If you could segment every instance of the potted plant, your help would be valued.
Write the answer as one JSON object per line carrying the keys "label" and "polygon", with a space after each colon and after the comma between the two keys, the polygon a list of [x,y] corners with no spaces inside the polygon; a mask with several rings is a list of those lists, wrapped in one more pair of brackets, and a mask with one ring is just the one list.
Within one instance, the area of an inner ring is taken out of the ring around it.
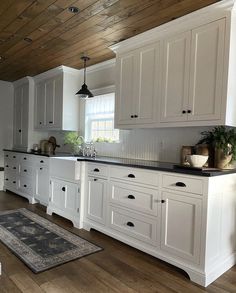
{"label": "potted plant", "polygon": [[209,131],[205,131],[200,133],[204,136],[203,137],[198,143],[199,144],[207,144],[213,147],[214,147],[214,166],[217,168],[223,169],[227,169],[229,167],[229,163],[234,160],[236,159],[236,133],[234,129],[234,128],[227,127],[223,126],[218,126]]}
{"label": "potted plant", "polygon": [[72,149],[73,154],[75,155],[79,155],[81,151],[81,146],[84,142],[84,138],[81,136],[76,132],[67,132],[64,137],[64,141],[65,145],[70,145]]}

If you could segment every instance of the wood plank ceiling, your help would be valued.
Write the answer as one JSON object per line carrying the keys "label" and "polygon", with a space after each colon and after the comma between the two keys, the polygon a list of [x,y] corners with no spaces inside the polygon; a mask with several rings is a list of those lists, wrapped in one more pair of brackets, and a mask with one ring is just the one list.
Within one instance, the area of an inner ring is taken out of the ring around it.
{"label": "wood plank ceiling", "polygon": [[[82,64],[80,58],[85,52],[91,59],[88,65],[95,64],[115,57],[114,54],[108,47],[115,43],[133,36],[176,18],[219,1],[217,0],[76,0],[0,0],[0,80],[13,81],[27,75],[32,76],[63,64],[64,65],[76,68],[82,68]],[[71,5],[79,8],[79,13],[75,14],[70,13],[68,9]]]}

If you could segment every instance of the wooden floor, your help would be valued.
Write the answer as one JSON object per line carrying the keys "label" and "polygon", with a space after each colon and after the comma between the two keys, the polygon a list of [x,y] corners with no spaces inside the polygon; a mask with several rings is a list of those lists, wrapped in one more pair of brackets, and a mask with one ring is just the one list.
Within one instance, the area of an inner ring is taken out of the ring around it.
{"label": "wooden floor", "polygon": [[206,288],[196,285],[189,280],[187,275],[182,271],[168,264],[117,241],[96,231],[89,232],[73,228],[70,222],[58,216],[49,216],[45,214],[45,208],[39,205],[30,205],[26,200],[19,196],[10,193],[0,192],[0,210],[7,210],[25,207],[47,218],[65,228],[103,247],[103,251],[68,263],[39,274],[35,274],[29,269],[1,243],[0,246],[0,260],[2,263],[3,271],[0,280],[0,292],[12,293],[17,292],[36,293],[40,292],[57,293],[92,292],[96,293],[115,292],[159,292],[163,293],[168,292],[182,292],[186,293],[203,292],[210,292],[215,293],[222,292],[236,292],[236,267],[234,267],[222,276],[212,284]]}

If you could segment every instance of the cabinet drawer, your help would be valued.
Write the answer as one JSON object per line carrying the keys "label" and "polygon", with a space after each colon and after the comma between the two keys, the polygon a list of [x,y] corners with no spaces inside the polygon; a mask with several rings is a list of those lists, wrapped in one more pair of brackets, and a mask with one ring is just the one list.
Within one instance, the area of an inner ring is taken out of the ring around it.
{"label": "cabinet drawer", "polygon": [[13,172],[5,171],[4,174],[4,182],[5,188],[7,188],[15,190],[18,188],[18,182],[16,174]]}
{"label": "cabinet drawer", "polygon": [[88,174],[94,176],[101,177],[99,176],[104,177],[108,177],[108,166],[103,165],[99,164],[95,164],[91,163],[93,164],[88,164]]}
{"label": "cabinet drawer", "polygon": [[19,171],[19,165],[17,161],[9,159],[5,160],[4,161],[4,168],[6,172],[11,172],[15,174],[17,174]]}
{"label": "cabinet drawer", "polygon": [[180,191],[198,194],[202,194],[203,192],[203,181],[200,179],[191,178],[182,176],[179,176],[164,174],[162,178],[162,187],[165,188]]}
{"label": "cabinet drawer", "polygon": [[19,153],[9,152],[4,152],[4,159],[7,159],[15,161],[18,159],[19,159],[20,155]]}
{"label": "cabinet drawer", "polygon": [[23,176],[35,176],[35,168],[30,165],[21,163],[20,166],[20,175]]}
{"label": "cabinet drawer", "polygon": [[160,198],[159,191],[152,189],[137,186],[133,186],[129,184],[125,184],[117,182],[111,182],[109,186],[109,199],[111,203],[118,204],[125,207],[130,208],[136,211],[152,215],[158,215],[158,202],[160,202]]}
{"label": "cabinet drawer", "polygon": [[36,156],[38,157],[34,157],[34,163],[40,165],[47,165],[48,167],[49,162],[49,158],[44,156]]}
{"label": "cabinet drawer", "polygon": [[158,186],[159,184],[159,173],[157,172],[151,172],[147,170],[142,170],[134,168],[125,167],[123,168],[115,167],[111,167],[110,175],[112,178],[129,181],[129,182],[136,183],[145,184],[154,186]]}
{"label": "cabinet drawer", "polygon": [[156,219],[147,218],[142,215],[136,214],[135,213],[112,206],[109,206],[109,226],[114,229],[129,236],[147,243],[150,244],[156,244],[157,238],[157,234],[159,230],[160,225]]}
{"label": "cabinet drawer", "polygon": [[19,182],[19,187],[22,192],[27,194],[31,196],[35,195],[34,194],[34,184],[32,180],[28,178],[20,177]]}
{"label": "cabinet drawer", "polygon": [[34,162],[34,156],[33,155],[21,154],[20,159],[21,162],[24,163],[28,163],[33,164]]}

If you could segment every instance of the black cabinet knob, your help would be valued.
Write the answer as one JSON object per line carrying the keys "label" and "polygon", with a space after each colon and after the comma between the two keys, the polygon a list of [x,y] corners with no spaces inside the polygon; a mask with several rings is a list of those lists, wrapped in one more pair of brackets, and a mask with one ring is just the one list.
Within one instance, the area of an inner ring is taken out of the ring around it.
{"label": "black cabinet knob", "polygon": [[187,113],[191,113],[193,111],[189,110],[188,109]]}
{"label": "black cabinet knob", "polygon": [[186,111],[184,110],[183,109],[182,114],[186,114]]}
{"label": "black cabinet knob", "polygon": [[65,192],[66,190],[66,188],[64,187],[62,187],[62,191]]}
{"label": "black cabinet knob", "polygon": [[98,181],[98,179],[94,178],[94,181]]}
{"label": "black cabinet knob", "polygon": [[130,227],[134,227],[135,226],[134,223],[130,222],[126,222],[128,223],[126,225]]}
{"label": "black cabinet knob", "polygon": [[10,166],[8,165],[4,166],[7,168]]}
{"label": "black cabinet knob", "polygon": [[39,122],[40,126],[42,123],[43,122]]}
{"label": "black cabinet knob", "polygon": [[27,169],[24,169],[24,172],[27,172]]}
{"label": "black cabinet knob", "polygon": [[7,158],[10,156],[6,155]]}
{"label": "black cabinet knob", "polygon": [[40,166],[40,170],[43,170],[42,166],[41,168]]}
{"label": "black cabinet knob", "polygon": [[101,171],[97,168],[96,168],[92,171],[96,172],[100,172]]}
{"label": "black cabinet knob", "polygon": [[17,167],[13,167],[14,171],[16,168]]}
{"label": "black cabinet knob", "polygon": [[41,159],[40,163],[44,163],[43,159],[42,161]]}
{"label": "black cabinet knob", "polygon": [[134,118],[134,115],[129,116],[132,118]]}
{"label": "black cabinet knob", "polygon": [[135,178],[135,175],[133,174],[128,174],[128,177],[131,178]]}
{"label": "black cabinet knob", "polygon": [[134,115],[134,118],[138,118],[138,115]]}
{"label": "black cabinet knob", "polygon": [[21,129],[17,130],[20,132],[18,133],[21,133]]}
{"label": "black cabinet knob", "polygon": [[6,178],[5,180],[8,181],[10,179]]}
{"label": "black cabinet knob", "polygon": [[49,124],[53,124],[53,121],[49,121]]}
{"label": "black cabinet knob", "polygon": [[13,184],[17,183],[15,182],[17,181],[13,181]]}
{"label": "black cabinet knob", "polygon": [[22,186],[24,186],[26,189],[27,185],[26,184]]}
{"label": "black cabinet knob", "polygon": [[13,158],[16,158],[16,156],[13,156]]}
{"label": "black cabinet knob", "polygon": [[165,203],[166,201],[165,200],[161,200],[161,203]]}
{"label": "black cabinet knob", "polygon": [[25,158],[24,156],[24,160],[27,160],[26,156]]}
{"label": "black cabinet knob", "polygon": [[131,199],[135,199],[135,196],[131,195],[128,195],[128,198]]}
{"label": "black cabinet knob", "polygon": [[176,182],[176,184],[175,185],[179,187],[186,187],[186,184],[182,182]]}

